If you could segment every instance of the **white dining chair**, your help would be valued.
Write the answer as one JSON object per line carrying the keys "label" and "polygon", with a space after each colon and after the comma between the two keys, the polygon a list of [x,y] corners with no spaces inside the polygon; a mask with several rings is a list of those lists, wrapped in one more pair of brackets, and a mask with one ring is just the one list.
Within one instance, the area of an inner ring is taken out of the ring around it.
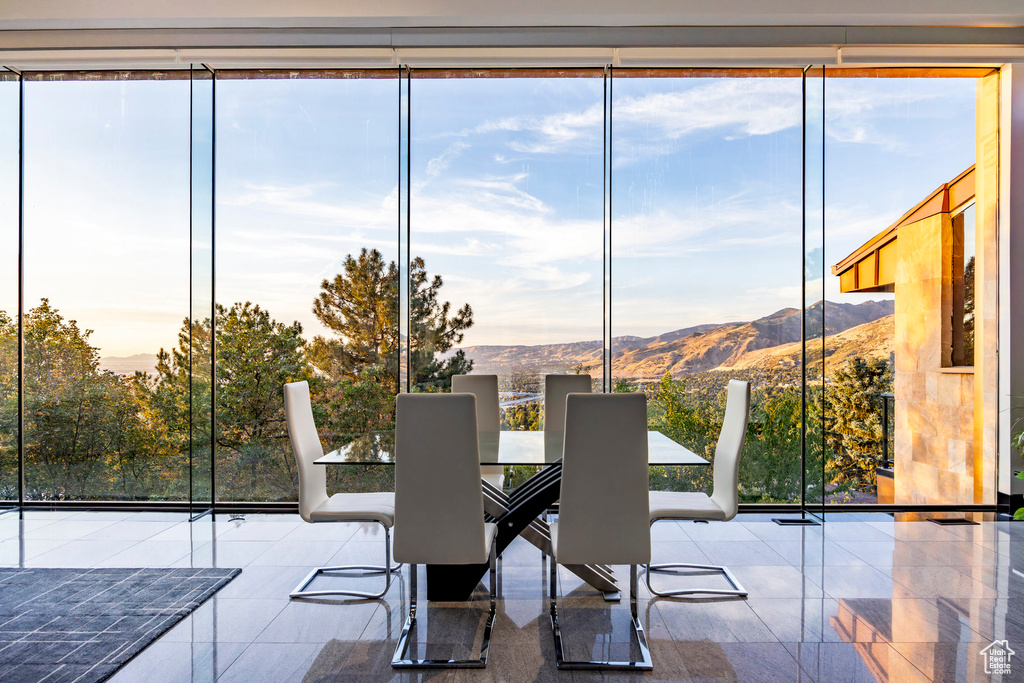
{"label": "white dining chair", "polygon": [[[683,520],[728,521],[735,517],[738,511],[738,467],[748,425],[750,402],[750,387],[748,381],[730,380],[728,387],[726,411],[716,448],[713,466],[713,488],[711,497],[701,492],[650,491],[650,524],[664,520]],[[693,595],[711,595],[745,597],[748,593],[726,566],[679,563],[666,564],[652,564],[647,567],[645,578],[649,592],[660,597],[677,597]],[[723,574],[733,589],[695,588],[658,592],[651,585],[650,572],[677,572],[681,569],[695,570],[699,573],[715,572]]]}
{"label": "white dining chair", "polygon": [[[299,512],[302,519],[308,523],[341,522],[348,523],[371,522],[380,524],[384,530],[385,562],[384,566],[362,565],[316,567],[290,594],[290,598],[316,598],[328,596],[349,596],[370,599],[382,598],[387,592],[392,582],[392,573],[400,570],[400,565],[391,566],[390,531],[394,524],[394,494],[390,492],[370,493],[339,493],[328,496],[326,485],[326,466],[313,464],[315,460],[324,455],[312,412],[308,383],[304,381],[284,385],[286,423],[297,466],[299,490]],[[379,593],[347,590],[306,590],[307,586],[320,575],[350,571],[385,574],[385,586]]]}
{"label": "white dining chair", "polygon": [[[396,561],[409,564],[410,578],[410,609],[392,661],[392,667],[449,668],[480,668],[485,667],[496,606],[496,524],[485,523],[477,433],[475,397],[471,394],[400,394],[397,398],[395,467],[395,527],[394,552]],[[405,655],[416,619],[417,597],[417,565],[464,565],[485,563],[490,565],[490,606],[479,658],[464,660],[407,659]]]}
{"label": "white dining chair", "polygon": [[[452,380],[452,393],[472,393],[476,398],[477,420],[477,432],[485,432],[496,433],[500,431],[500,411],[497,375],[453,375]],[[500,491],[503,487],[504,481],[504,467],[499,465],[483,465],[481,469],[483,480]]]}
{"label": "white dining chair", "polygon": [[[550,526],[552,554],[549,588],[550,614],[555,643],[556,667],[561,668],[652,670],[650,653],[637,610],[637,565],[650,563],[651,551],[648,499],[649,487],[646,396],[640,393],[606,394],[588,394],[570,393],[566,398],[559,520]],[[629,600],[633,629],[642,656],[635,661],[567,661],[564,656],[557,607],[557,564],[579,565],[594,564],[630,564]]]}
{"label": "white dining chair", "polygon": [[570,393],[590,393],[592,389],[592,380],[590,375],[558,375],[551,374],[545,375],[544,422],[543,428],[545,432],[563,432],[565,427],[565,407],[566,396]]}

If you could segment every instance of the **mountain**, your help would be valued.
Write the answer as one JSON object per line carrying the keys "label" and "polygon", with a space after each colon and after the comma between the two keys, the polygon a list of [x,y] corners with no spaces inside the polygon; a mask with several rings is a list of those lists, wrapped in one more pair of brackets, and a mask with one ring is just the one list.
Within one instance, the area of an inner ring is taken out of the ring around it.
{"label": "mountain", "polygon": [[[462,347],[468,357],[474,360],[474,371],[486,374],[492,372],[501,374],[517,370],[561,372],[577,365],[600,365],[603,343],[599,340],[540,345],[483,345]],[[716,324],[704,324],[665,333],[654,337],[621,336],[612,338],[612,348],[618,350],[637,349],[667,343],[716,328]]]}
{"label": "mountain", "polygon": [[[799,360],[800,309],[786,308],[754,321],[693,326],[653,337],[615,337],[612,343],[612,371],[615,376],[638,378],[658,378],[668,371],[673,375],[723,368],[750,367],[757,363],[789,363],[792,350],[788,346],[795,344]],[[587,369],[599,369],[601,361],[601,343],[597,341],[529,346],[472,346],[464,349],[478,372],[506,372],[520,370],[533,372],[562,371],[581,364]],[[841,355],[889,355],[891,349],[893,300],[852,304],[824,302],[825,333],[829,338],[887,317],[889,323],[830,342]],[[823,302],[819,301],[808,307],[807,328],[809,336],[821,335]],[[768,350],[779,350],[775,356]]]}
{"label": "mountain", "polygon": [[[894,316],[890,315],[865,323],[825,337],[825,354],[828,359],[828,367],[832,368],[847,362],[856,357],[871,359],[881,358],[888,359],[894,350]],[[798,367],[800,362],[801,346],[799,341],[744,354],[729,366],[719,366],[718,370],[743,369],[774,369],[778,367]],[[808,347],[808,359],[813,360],[820,357],[820,344]]]}
{"label": "mountain", "polygon": [[[718,369],[769,369],[798,366],[800,359],[800,317],[798,308],[786,308],[754,321],[717,324],[704,324],[675,330],[651,337],[619,336],[612,339],[612,370],[615,377],[658,379],[668,370],[675,376],[690,372]],[[857,356],[888,358],[893,348],[893,300],[850,304],[825,302],[826,353],[831,367]],[[464,347],[465,354],[474,361],[474,372],[506,374],[518,371],[530,373],[564,372],[582,364],[585,370],[600,372],[602,343],[598,340],[540,345],[486,345]],[[99,368],[119,374],[130,374],[136,371],[155,373],[157,358],[152,354],[137,354],[126,357],[102,357]],[[810,335],[821,334],[822,305],[820,301],[808,307],[807,324]]]}
{"label": "mountain", "polygon": [[125,374],[130,375],[137,371],[143,371],[152,374],[156,373],[157,357],[155,354],[135,354],[130,356],[122,357],[109,356],[100,358],[99,363],[99,369],[112,372],[116,374]]}

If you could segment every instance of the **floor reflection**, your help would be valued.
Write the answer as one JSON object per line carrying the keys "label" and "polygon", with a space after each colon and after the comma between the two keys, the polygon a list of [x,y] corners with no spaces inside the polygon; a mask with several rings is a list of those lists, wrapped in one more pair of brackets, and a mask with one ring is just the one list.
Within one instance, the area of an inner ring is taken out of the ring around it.
{"label": "floor reflection", "polygon": [[[255,683],[265,681],[574,681],[631,679],[657,681],[989,681],[982,650],[998,639],[1024,655],[1024,524],[986,520],[975,526],[942,527],[927,521],[881,514],[829,515],[823,526],[787,528],[772,523],[769,516],[741,515],[731,522],[712,524],[664,523],[654,526],[654,554],[657,561],[725,562],[750,592],[749,599],[651,600],[641,580],[638,605],[656,669],[645,675],[556,671],[546,596],[547,570],[540,551],[527,543],[513,543],[504,553],[499,576],[501,590],[487,670],[394,672],[389,665],[408,609],[407,577],[396,582],[383,601],[288,600],[287,594],[313,565],[383,561],[376,525],[307,525],[294,515],[247,515],[243,520],[205,519],[191,524],[178,513],[34,512],[0,515],[0,566],[122,566],[241,567],[243,573],[109,679],[117,683],[174,681]],[[559,573],[560,615],[570,657],[624,659],[632,656],[628,604],[609,604],[568,571]],[[415,646],[422,656],[465,656],[479,646],[487,599],[482,585],[474,603],[420,603]],[[716,576],[658,576],[665,587],[707,586]],[[380,577],[336,579],[355,589]],[[1015,672],[1004,680],[1024,680],[1024,666],[1011,659]]]}

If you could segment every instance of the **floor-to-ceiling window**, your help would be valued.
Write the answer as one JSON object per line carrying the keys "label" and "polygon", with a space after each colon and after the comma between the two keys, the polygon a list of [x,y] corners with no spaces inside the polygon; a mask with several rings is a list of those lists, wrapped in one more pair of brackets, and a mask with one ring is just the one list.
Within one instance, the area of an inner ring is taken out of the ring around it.
{"label": "floor-to-ceiling window", "polygon": [[[898,70],[827,71],[825,91],[825,292],[827,300],[824,397],[827,497],[828,503],[972,503],[975,473],[973,346],[970,362],[965,361],[963,339],[966,300],[968,333],[972,327],[973,289],[964,289],[973,282],[975,157],[977,140],[976,110],[978,75],[935,70],[925,72]],[[890,439],[887,452],[895,467],[882,462],[884,438]],[[884,394],[895,394],[883,410]],[[954,322],[953,303],[959,304]]]}
{"label": "floor-to-ceiling window", "polygon": [[[801,239],[802,79],[800,70],[774,72],[614,71],[612,107],[612,327],[611,370],[616,390],[644,390],[650,398],[650,424],[705,457],[713,457],[725,407],[725,389],[731,377],[752,382],[751,426],[740,466],[742,502],[800,502]],[[710,471],[661,468],[651,478],[657,488],[706,490],[710,485]]]}
{"label": "floor-to-ceiling window", "polygon": [[[495,373],[500,379],[503,429],[538,429],[543,423],[543,374],[588,372],[596,390],[647,392],[651,425],[705,456],[714,454],[728,378],[750,379],[755,396],[741,469],[743,502],[873,502],[883,496],[878,476],[895,478],[895,503],[961,503],[988,500],[975,483],[987,473],[983,376],[991,372],[993,306],[976,280],[992,280],[993,163],[974,165],[977,148],[997,131],[982,111],[988,72],[919,70],[549,70],[218,71],[198,67],[174,73],[25,74],[23,119],[16,76],[0,81],[0,238],[6,266],[1,271],[0,481],[6,498],[17,498],[18,276],[24,277],[26,494],[33,500],[212,500],[211,473],[219,501],[294,501],[297,476],[284,422],[281,383],[308,380],[325,450],[372,430],[391,430],[397,391],[445,391],[456,372]],[[332,469],[338,491],[388,488],[387,468]],[[711,471],[654,470],[653,487],[707,489]],[[24,174],[25,267],[18,273],[19,177]],[[885,429],[891,472],[880,473]],[[25,156],[19,169],[19,129],[24,128]]]}
{"label": "floor-to-ceiling window", "polygon": [[19,213],[19,157],[20,85],[18,75],[12,73],[0,75],[0,500],[18,501],[18,337]]}
{"label": "floor-to-ceiling window", "polygon": [[[238,501],[296,500],[296,467],[286,429],[282,392],[283,382],[308,380],[321,439],[327,451],[368,430],[393,428],[394,396],[398,389],[398,159],[399,83],[397,70],[374,72],[218,72],[216,87],[216,300],[216,467],[218,499]],[[334,485],[347,491],[389,486],[390,469],[355,467],[332,473],[341,477]]]}
{"label": "floor-to-ceiling window", "polygon": [[603,176],[605,146],[605,81],[603,70],[462,72],[413,70],[411,93],[411,200],[409,245],[413,286],[411,389],[433,390],[450,386],[450,375],[469,372],[499,375],[503,429],[539,429],[543,419],[543,375],[551,373],[590,373],[598,387],[603,380],[602,355],[604,281]]}
{"label": "floor-to-ceiling window", "polygon": [[25,494],[33,500],[185,499],[188,494],[183,484],[187,466],[187,429],[173,403],[180,390],[165,369],[189,310],[189,82],[187,73],[104,73],[26,74],[24,86],[24,417]]}

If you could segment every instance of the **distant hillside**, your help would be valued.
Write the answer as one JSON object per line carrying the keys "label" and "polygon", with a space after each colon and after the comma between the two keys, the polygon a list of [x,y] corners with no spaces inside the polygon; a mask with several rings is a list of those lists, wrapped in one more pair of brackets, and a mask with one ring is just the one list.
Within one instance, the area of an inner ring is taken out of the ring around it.
{"label": "distant hillside", "polygon": [[[474,371],[480,373],[505,373],[511,370],[526,369],[533,371],[542,371],[560,372],[580,364],[587,366],[600,364],[602,347],[601,340],[592,340],[558,344],[536,345],[483,345],[463,347],[466,355],[474,361]],[[665,333],[654,337],[621,336],[612,339],[613,349],[626,351],[666,343],[715,328],[716,324],[704,324]]]}
{"label": "distant hillside", "polygon": [[100,370],[104,370],[112,372],[116,374],[125,374],[130,375],[137,371],[147,372],[155,375],[157,362],[157,356],[153,354],[136,354],[125,357],[101,357],[99,363]]}
{"label": "distant hillside", "polygon": [[[894,350],[894,316],[891,315],[853,327],[825,338],[825,354],[828,359],[828,371],[859,356],[868,359],[888,359]],[[730,365],[719,366],[718,370],[745,369],[774,369],[778,367],[798,367],[800,362],[801,346],[799,341],[744,354]],[[811,361],[820,358],[820,343],[808,347],[808,356]]]}
{"label": "distant hillside", "polygon": [[[798,366],[800,357],[800,309],[786,308],[754,321],[717,324],[704,324],[676,330],[652,337],[622,336],[613,338],[613,375],[620,377],[654,379],[662,377],[667,369],[674,375],[717,369],[770,369]],[[826,350],[831,368],[856,356],[888,358],[893,349],[893,300],[856,304],[826,302]],[[564,372],[580,364],[586,369],[600,369],[602,343],[598,340],[557,344],[500,346],[496,345],[463,347],[468,357],[474,360],[474,372],[505,374],[520,371],[533,373]],[[155,373],[157,359],[154,354],[137,354],[126,357],[102,357],[99,368],[119,374],[131,374],[137,371]],[[822,306],[819,302],[808,308],[808,330],[811,335],[820,334]]]}
{"label": "distant hillside", "polygon": [[[788,308],[750,322],[699,325],[648,338],[620,337],[613,339],[612,375],[636,378],[658,378],[668,370],[673,376],[719,368],[750,367],[759,362],[776,364],[789,362],[790,345],[795,344],[799,358],[800,324],[800,309]],[[519,369],[538,372],[566,370],[580,364],[587,368],[599,368],[601,345],[598,340],[563,344],[528,346],[474,346],[465,348],[466,356],[474,360],[474,371],[503,373]],[[893,315],[894,303],[890,300],[850,304],[825,302],[825,332],[829,337]],[[833,342],[844,355],[888,355],[892,349],[892,325],[890,317],[887,340],[883,339],[886,324]],[[809,335],[821,334],[822,301],[808,307],[807,326]],[[881,344],[881,351],[870,345]]]}

